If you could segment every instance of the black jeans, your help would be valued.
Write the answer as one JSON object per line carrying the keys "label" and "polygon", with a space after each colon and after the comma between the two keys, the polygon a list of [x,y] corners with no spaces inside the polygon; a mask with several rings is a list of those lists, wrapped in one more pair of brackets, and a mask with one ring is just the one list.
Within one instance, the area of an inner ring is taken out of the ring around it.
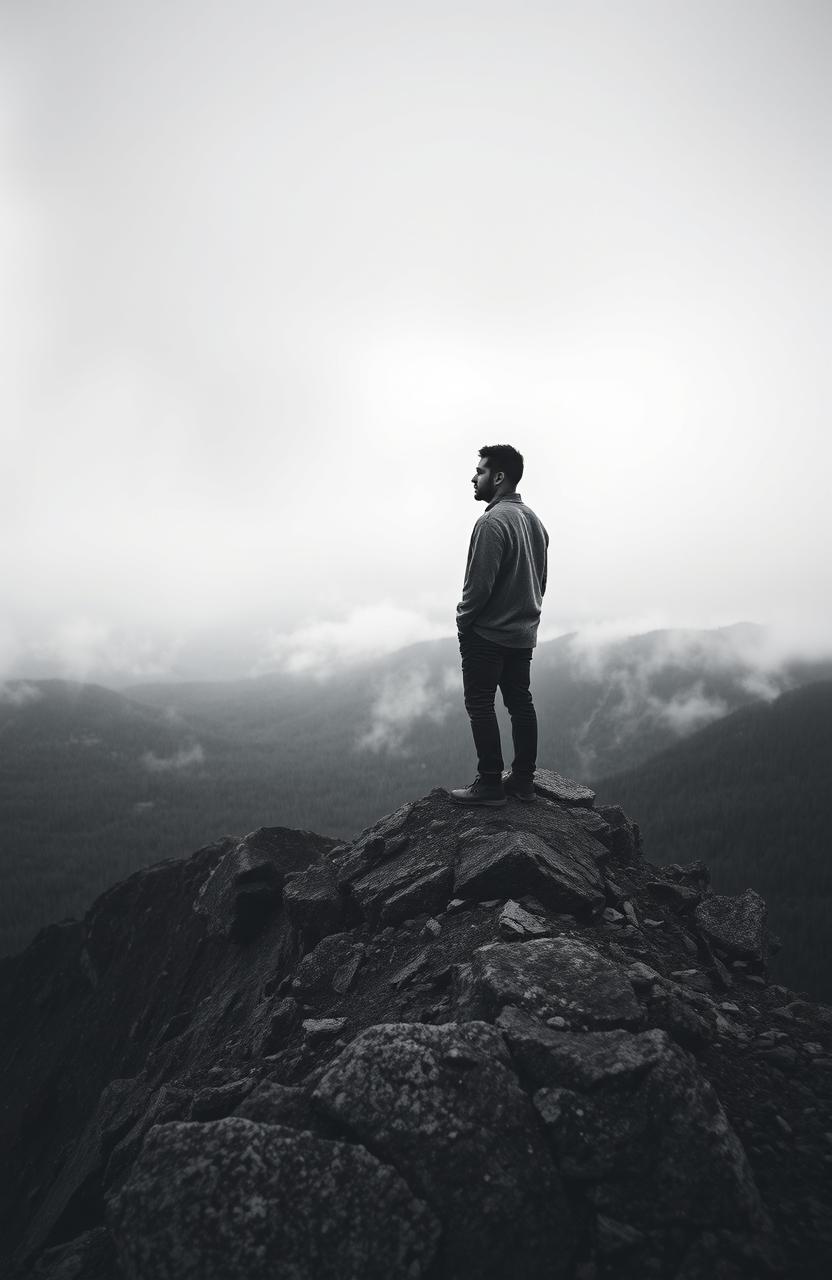
{"label": "black jeans", "polygon": [[470,631],[460,638],[465,706],[469,716],[478,759],[478,773],[486,782],[499,782],[503,766],[499,727],[494,707],[496,691],[498,686],[511,719],[514,754],[512,773],[521,780],[531,780],[535,771],[538,735],[536,714],[530,691],[530,668],[532,648],[514,648],[494,643]]}

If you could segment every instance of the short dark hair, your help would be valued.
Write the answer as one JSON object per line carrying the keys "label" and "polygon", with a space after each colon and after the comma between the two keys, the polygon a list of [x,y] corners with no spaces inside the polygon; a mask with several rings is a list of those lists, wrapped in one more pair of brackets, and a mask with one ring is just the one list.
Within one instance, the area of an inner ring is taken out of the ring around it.
{"label": "short dark hair", "polygon": [[489,447],[484,447],[479,450],[480,459],[487,459],[491,470],[502,470],[513,486],[517,485],[522,478],[524,467],[523,456],[512,445],[498,445]]}

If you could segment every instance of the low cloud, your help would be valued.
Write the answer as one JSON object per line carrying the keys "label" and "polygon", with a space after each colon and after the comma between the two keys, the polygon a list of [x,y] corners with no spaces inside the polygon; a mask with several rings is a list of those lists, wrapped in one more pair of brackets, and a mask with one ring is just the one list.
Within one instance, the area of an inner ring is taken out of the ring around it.
{"label": "low cloud", "polygon": [[723,698],[706,695],[700,681],[693,688],[666,701],[653,697],[648,698],[647,703],[648,714],[652,714],[656,720],[663,721],[675,732],[681,736],[690,733],[727,714],[730,708]]}
{"label": "low cloud", "polygon": [[150,772],[156,773],[182,769],[201,764],[205,761],[205,753],[201,745],[197,743],[187,747],[183,747],[171,756],[159,756],[150,750],[142,754],[141,761],[142,765]]}
{"label": "low cloud", "polygon": [[438,679],[430,673],[427,667],[421,666],[407,672],[385,677],[380,691],[371,708],[371,723],[369,729],[359,736],[356,742],[357,748],[377,752],[386,751],[407,754],[406,738],[414,722],[421,718],[438,724],[445,720],[453,704],[448,695],[457,693],[461,684],[461,673],[450,666],[443,668]]}
{"label": "low cloud", "polygon": [[83,616],[77,616],[54,625],[42,636],[32,637],[14,633],[7,627],[0,636],[0,675],[16,672],[30,674],[35,671],[44,678],[61,678],[79,681],[93,681],[111,684],[134,680],[159,679],[171,674],[183,643],[182,637],[112,625]]}
{"label": "low cloud", "polygon": [[275,671],[293,674],[306,674],[322,680],[343,667],[377,659],[413,643],[450,636],[449,627],[434,623],[416,611],[400,607],[387,601],[377,605],[357,607],[343,619],[316,621],[287,632],[273,632],[268,635],[263,656],[249,674],[260,675]]}
{"label": "low cloud", "polygon": [[20,707],[40,700],[43,696],[42,692],[36,685],[23,681],[15,682],[0,683],[0,704],[9,705]]}

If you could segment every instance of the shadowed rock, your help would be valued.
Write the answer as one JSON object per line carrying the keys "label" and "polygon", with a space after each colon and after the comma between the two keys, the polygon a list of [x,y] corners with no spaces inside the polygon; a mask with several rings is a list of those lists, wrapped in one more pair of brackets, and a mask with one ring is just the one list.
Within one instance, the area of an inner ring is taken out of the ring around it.
{"label": "shadowed rock", "polygon": [[340,932],[324,938],[300,961],[291,989],[303,999],[318,998],[331,995],[333,991],[333,980],[338,972],[352,959],[362,960],[363,951],[351,933]]}
{"label": "shadowed rock", "polygon": [[510,831],[477,838],[464,848],[457,861],[453,893],[458,898],[488,899],[532,893],[556,910],[586,912],[603,906],[603,884],[595,859],[596,843],[566,816],[567,826],[562,823],[547,832],[547,841],[528,831]]}
{"label": "shadowed rock", "polygon": [[402,1173],[411,1187],[430,1204],[444,1225],[441,1276],[448,1277],[542,1279],[570,1274],[573,1233],[572,1217],[527,1096],[517,1083],[501,1034],[490,1026],[472,1024],[435,1026],[391,1024],[369,1028],[344,1050],[323,1077],[313,1098],[319,1107]]}
{"label": "shadowed rock", "polygon": [[436,1219],[424,1203],[415,1198],[401,1177],[362,1147],[323,1140],[306,1133],[234,1117],[205,1125],[173,1124],[151,1129],[129,1182],[110,1203],[108,1216],[125,1280],[273,1280],[277,1275],[299,1280],[414,1280],[428,1271],[440,1232]]}
{"label": "shadowed rock", "polygon": [[287,882],[283,891],[283,899],[288,917],[303,938],[305,946],[310,946],[328,935],[342,931],[347,921],[348,912],[346,900],[338,888],[334,871],[330,864],[313,865]]}
{"label": "shadowed rock", "polygon": [[224,856],[202,886],[194,903],[194,910],[205,918],[210,932],[245,943],[256,937],[279,908],[287,873],[302,871],[334,843],[313,833],[277,827],[259,829],[249,834]]}

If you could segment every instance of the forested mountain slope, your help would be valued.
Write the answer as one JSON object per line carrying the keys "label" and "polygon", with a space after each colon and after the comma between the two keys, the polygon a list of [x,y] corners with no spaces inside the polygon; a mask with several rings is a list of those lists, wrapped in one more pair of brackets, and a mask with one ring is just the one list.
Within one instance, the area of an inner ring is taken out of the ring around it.
{"label": "forested mountain slope", "polygon": [[832,775],[832,681],[822,681],[785,693],[770,704],[760,703],[738,711],[705,728],[648,761],[597,784],[600,797],[615,796],[628,811],[639,813],[647,855],[671,863],[703,858],[711,868],[715,885],[725,892],[738,892],[753,884],[768,900],[772,928],[788,943],[776,966],[786,982],[828,999],[832,993],[832,852],[829,822],[830,782]]}

